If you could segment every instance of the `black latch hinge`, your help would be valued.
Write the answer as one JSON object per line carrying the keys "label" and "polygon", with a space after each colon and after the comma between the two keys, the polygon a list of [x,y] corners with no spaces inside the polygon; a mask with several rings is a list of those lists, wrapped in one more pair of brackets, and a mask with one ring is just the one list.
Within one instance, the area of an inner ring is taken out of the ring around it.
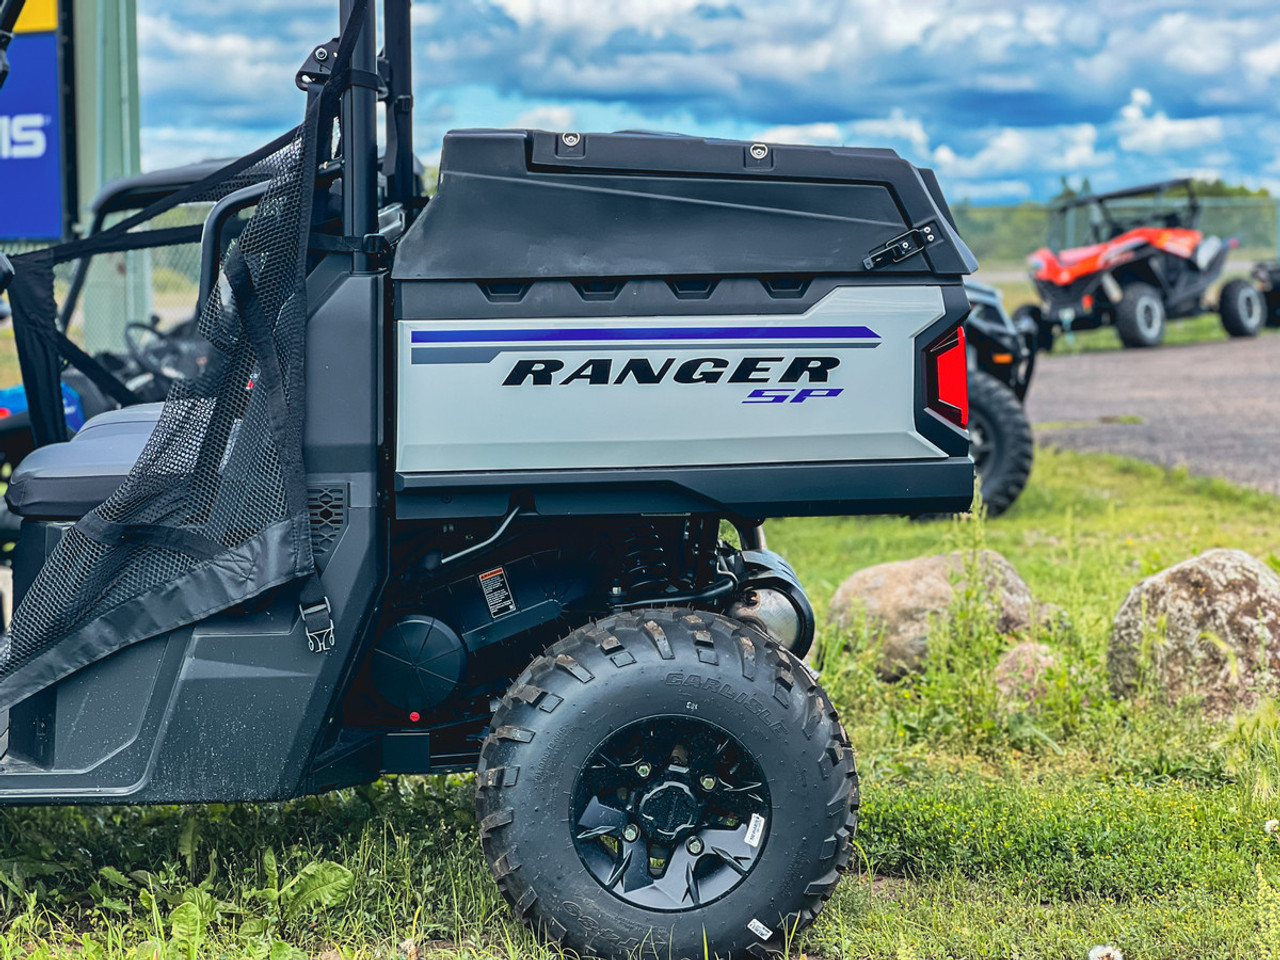
{"label": "black latch hinge", "polygon": [[900,262],[920,252],[928,245],[936,241],[938,234],[935,224],[930,223],[895,238],[880,248],[871,252],[863,261],[864,269],[871,270],[888,264]]}
{"label": "black latch hinge", "polygon": [[297,87],[305,92],[311,85],[325,82],[332,73],[332,65],[336,57],[339,41],[335,38],[313,49],[304,63],[297,73],[295,80]]}

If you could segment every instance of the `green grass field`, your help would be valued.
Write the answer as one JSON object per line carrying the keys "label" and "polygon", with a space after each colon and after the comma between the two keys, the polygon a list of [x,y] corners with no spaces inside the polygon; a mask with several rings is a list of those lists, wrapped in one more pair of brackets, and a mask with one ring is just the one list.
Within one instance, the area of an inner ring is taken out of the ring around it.
{"label": "green grass field", "polygon": [[[1075,629],[1047,639],[1062,662],[1046,701],[1035,711],[1007,715],[995,708],[989,667],[1009,639],[993,634],[980,596],[967,596],[935,643],[952,669],[935,668],[909,684],[885,684],[874,678],[870,654],[834,655],[841,639],[824,630],[825,679],[859,752],[864,801],[855,866],[814,928],[800,937],[790,955],[827,958],[1082,958],[1096,944],[1115,943],[1131,958],[1280,957],[1280,845],[1262,829],[1280,805],[1256,795],[1257,758],[1274,759],[1280,740],[1275,731],[1224,743],[1225,731],[1200,724],[1193,703],[1171,710],[1151,698],[1120,705],[1107,698],[1104,653],[1111,618],[1131,585],[1144,575],[1212,546],[1238,546],[1275,564],[1280,547],[1280,499],[1130,461],[1046,450],[1020,503],[998,521],[796,520],[769,524],[770,545],[794,561],[823,619],[834,588],[851,572],[871,563],[984,544],[1007,555],[1041,598],[1063,606]],[[481,860],[468,777],[399,777],[365,788],[278,805],[0,809],[0,957],[142,958],[247,957],[478,958],[553,957],[512,920]]]}

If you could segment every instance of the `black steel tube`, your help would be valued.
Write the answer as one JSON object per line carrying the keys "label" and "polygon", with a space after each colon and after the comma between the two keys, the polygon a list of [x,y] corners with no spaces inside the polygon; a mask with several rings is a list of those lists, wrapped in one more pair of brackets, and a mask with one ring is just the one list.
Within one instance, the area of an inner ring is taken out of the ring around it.
{"label": "black steel tube", "polygon": [[[376,92],[366,86],[353,84],[343,93],[340,119],[343,156],[343,231],[348,236],[363,237],[377,230],[377,155]],[[351,61],[351,70],[377,74],[376,33],[376,5],[371,2],[365,8],[363,28],[357,38]],[[341,0],[340,11],[343,24],[350,30],[356,24],[347,24],[355,0]],[[370,258],[364,253],[354,253],[353,269],[360,272],[370,269]]]}
{"label": "black steel tube", "polygon": [[10,70],[6,52],[11,42],[17,21],[25,4],[25,0],[0,0],[0,88],[2,88]]}
{"label": "black steel tube", "polygon": [[390,78],[386,111],[386,136],[387,154],[383,168],[389,182],[389,201],[402,203],[411,215],[411,200],[421,192],[414,167],[412,120],[413,116],[412,58],[410,0],[384,0],[384,52],[390,68]]}
{"label": "black steel tube", "polygon": [[9,38],[13,33],[18,19],[25,4],[25,0],[0,0],[0,47],[7,47]]}

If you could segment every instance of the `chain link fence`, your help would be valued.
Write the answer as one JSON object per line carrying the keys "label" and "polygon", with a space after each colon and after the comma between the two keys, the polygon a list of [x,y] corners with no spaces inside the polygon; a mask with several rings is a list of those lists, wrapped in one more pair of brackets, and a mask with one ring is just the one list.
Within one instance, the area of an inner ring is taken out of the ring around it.
{"label": "chain link fence", "polygon": [[[1021,266],[1029,254],[1048,243],[1058,249],[1091,243],[1089,214],[1087,208],[1075,208],[1056,218],[1052,218],[1046,205],[1028,203],[1016,206],[973,206],[962,202],[953,208],[958,229],[982,265]],[[1269,197],[1205,197],[1199,199],[1201,209],[1199,229],[1226,241],[1235,240],[1238,246],[1232,259],[1275,259],[1280,245],[1280,212],[1277,199]],[[1108,210],[1117,218],[1125,220],[1148,216],[1158,209],[1151,199],[1108,201]],[[1164,209],[1177,201],[1166,198]]]}

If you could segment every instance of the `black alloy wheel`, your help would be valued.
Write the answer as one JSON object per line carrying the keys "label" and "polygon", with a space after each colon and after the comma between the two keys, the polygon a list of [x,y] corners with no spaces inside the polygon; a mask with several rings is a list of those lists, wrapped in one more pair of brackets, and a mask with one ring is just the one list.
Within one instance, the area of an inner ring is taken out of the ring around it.
{"label": "black alloy wheel", "polygon": [[639,721],[615,733],[593,753],[577,782],[573,803],[574,843],[581,860],[603,888],[627,903],[652,910],[671,910],[708,905],[736,888],[753,870],[766,840],[771,798],[763,771],[736,737],[715,725],[696,718],[668,716]]}

